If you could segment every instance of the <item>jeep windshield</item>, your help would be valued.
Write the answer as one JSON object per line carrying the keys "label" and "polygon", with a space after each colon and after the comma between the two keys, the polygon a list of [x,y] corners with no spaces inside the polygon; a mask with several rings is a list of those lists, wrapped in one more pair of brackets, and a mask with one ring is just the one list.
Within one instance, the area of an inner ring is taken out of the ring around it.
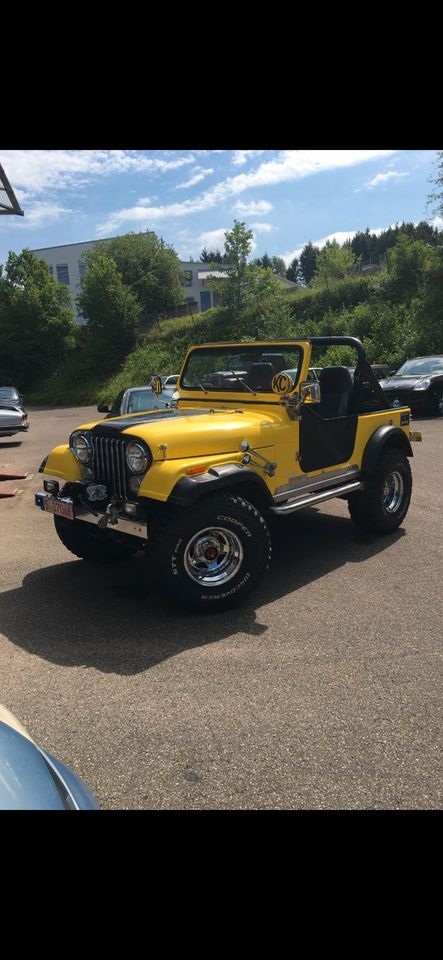
{"label": "jeep windshield", "polygon": [[189,356],[180,379],[180,387],[186,390],[226,393],[226,392],[245,393],[272,393],[272,380],[277,373],[288,372],[294,381],[297,379],[302,358],[301,348],[288,344],[277,343],[260,346],[256,344],[243,344],[240,353],[235,351],[235,346],[211,347],[196,348]]}

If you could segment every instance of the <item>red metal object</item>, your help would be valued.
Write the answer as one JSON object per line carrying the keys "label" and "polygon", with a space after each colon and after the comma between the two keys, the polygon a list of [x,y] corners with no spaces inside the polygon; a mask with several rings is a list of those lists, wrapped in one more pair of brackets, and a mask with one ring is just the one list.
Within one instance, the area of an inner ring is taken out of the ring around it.
{"label": "red metal object", "polygon": [[28,475],[28,473],[11,472],[10,470],[0,469],[0,481],[7,480],[12,480],[25,479]]}
{"label": "red metal object", "polygon": [[0,498],[4,498],[11,497],[15,496],[17,493],[19,488],[17,487],[8,487],[1,485],[0,488]]}

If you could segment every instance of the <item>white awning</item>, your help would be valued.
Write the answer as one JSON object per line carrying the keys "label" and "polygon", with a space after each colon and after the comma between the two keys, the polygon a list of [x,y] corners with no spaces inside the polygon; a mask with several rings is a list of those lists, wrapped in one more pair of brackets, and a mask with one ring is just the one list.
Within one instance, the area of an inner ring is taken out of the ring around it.
{"label": "white awning", "polygon": [[211,278],[220,279],[227,279],[229,274],[224,271],[213,270],[211,271],[198,271],[197,276],[198,280],[203,280]]}

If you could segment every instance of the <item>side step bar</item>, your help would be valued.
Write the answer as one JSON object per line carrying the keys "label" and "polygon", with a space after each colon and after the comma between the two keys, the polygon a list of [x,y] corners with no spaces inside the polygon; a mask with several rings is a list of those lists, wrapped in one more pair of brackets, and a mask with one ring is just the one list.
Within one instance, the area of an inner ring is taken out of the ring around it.
{"label": "side step bar", "polygon": [[283,515],[290,514],[301,509],[333,498],[338,497],[352,493],[362,488],[363,482],[358,480],[320,492],[311,494],[296,500],[292,500],[281,505],[273,506],[269,508],[270,513],[277,515]]}

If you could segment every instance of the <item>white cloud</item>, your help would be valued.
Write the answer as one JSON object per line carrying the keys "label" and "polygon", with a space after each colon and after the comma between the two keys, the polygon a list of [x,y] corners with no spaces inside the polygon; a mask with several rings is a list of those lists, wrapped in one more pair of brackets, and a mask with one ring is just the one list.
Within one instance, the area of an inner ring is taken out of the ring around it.
{"label": "white cloud", "polygon": [[98,235],[104,235],[118,228],[123,224],[137,223],[142,229],[170,218],[185,216],[215,207],[228,197],[242,192],[247,189],[300,179],[315,173],[350,166],[391,154],[396,151],[363,151],[283,151],[277,158],[260,165],[256,171],[231,177],[217,184],[207,192],[184,203],[145,208],[141,206],[124,209],[111,214],[106,221],[97,228]]}
{"label": "white cloud", "polygon": [[273,205],[267,201],[263,200],[264,201],[252,201],[249,203],[239,201],[231,208],[231,212],[236,212],[242,216],[255,216],[268,213],[273,209]]}
{"label": "white cloud", "polygon": [[201,169],[203,168],[194,168],[202,172],[198,172],[187,181],[184,182],[178,185],[175,189],[186,189],[191,187],[195,185],[206,177],[214,172],[214,168]]}
{"label": "white cloud", "polygon": [[101,176],[113,173],[138,172],[158,172],[163,173],[195,162],[194,155],[180,156],[163,159],[137,151],[123,150],[80,150],[76,151],[60,150],[1,150],[0,160],[14,189],[18,186],[34,193],[46,192],[50,188],[63,189],[81,186],[89,182],[92,177]]}
{"label": "white cloud", "polygon": [[443,230],[443,218],[438,216],[436,216],[430,221],[430,225],[438,229],[439,230]]}
{"label": "white cloud", "polygon": [[389,172],[377,174],[372,180],[365,183],[364,185],[367,189],[371,189],[394,178],[399,178],[409,176],[409,172],[403,172],[389,171]]}
{"label": "white cloud", "polygon": [[225,232],[231,228],[225,227],[217,229],[203,232],[199,235],[198,240],[203,246],[211,250],[219,250],[223,253],[225,240]]}
{"label": "white cloud", "polygon": [[266,233],[270,232],[275,229],[273,225],[268,223],[256,222],[251,224],[251,228],[257,233]]}
{"label": "white cloud", "polygon": [[265,150],[238,150],[234,152],[234,156],[232,160],[233,165],[242,165],[247,162],[248,158],[252,158],[262,154]]}
{"label": "white cloud", "polygon": [[33,230],[59,220],[63,217],[74,214],[78,215],[80,212],[54,203],[41,201],[30,203],[24,207],[24,217],[4,218],[10,222],[0,225],[1,226],[8,226],[9,229],[28,230]]}

